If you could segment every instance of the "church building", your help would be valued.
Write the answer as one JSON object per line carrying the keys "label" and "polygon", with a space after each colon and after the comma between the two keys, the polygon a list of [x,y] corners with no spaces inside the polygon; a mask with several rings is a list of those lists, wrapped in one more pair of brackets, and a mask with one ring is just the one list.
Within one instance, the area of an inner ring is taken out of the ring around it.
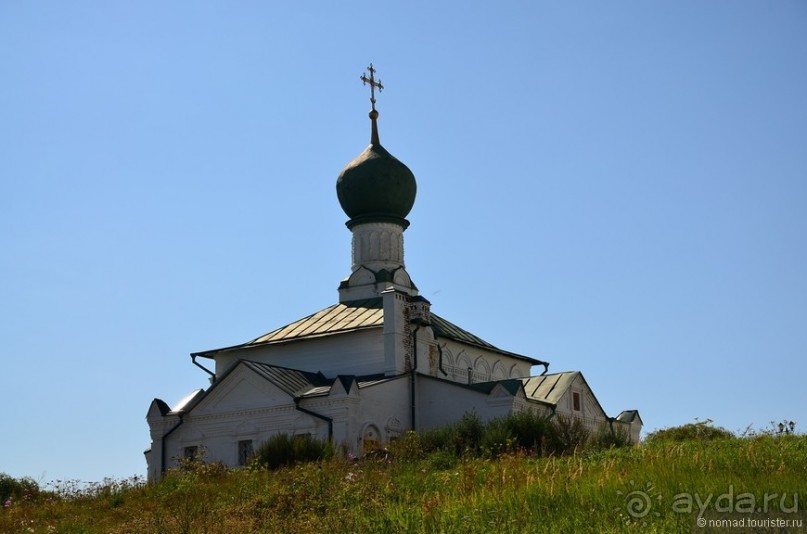
{"label": "church building", "polygon": [[[193,391],[172,408],[156,397],[146,412],[152,446],[145,452],[149,480],[156,481],[181,458],[203,452],[205,461],[219,461],[229,466],[246,465],[253,451],[274,434],[309,435],[343,445],[356,455],[377,448],[411,430],[421,431],[454,422],[470,411],[487,420],[526,410],[577,418],[594,432],[607,425],[622,427],[635,443],[643,423],[634,409],[609,418],[580,371],[548,373],[549,363],[496,347],[432,311],[430,302],[420,295],[405,266],[403,236],[416,195],[416,179],[408,167],[389,153],[379,142],[375,91],[383,89],[371,65],[361,80],[371,88],[371,144],[342,170],[336,182],[337,199],[349,219],[346,224],[352,235],[352,264],[349,275],[339,285],[337,303],[244,343],[191,354],[192,362],[210,374],[209,387]],[[544,369],[540,375],[531,375],[532,368]]]}

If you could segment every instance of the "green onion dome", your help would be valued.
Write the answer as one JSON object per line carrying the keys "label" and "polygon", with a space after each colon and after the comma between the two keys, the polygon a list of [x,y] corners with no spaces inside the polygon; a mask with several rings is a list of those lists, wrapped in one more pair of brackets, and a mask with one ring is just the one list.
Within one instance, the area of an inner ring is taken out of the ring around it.
{"label": "green onion dome", "polygon": [[350,218],[346,225],[350,228],[363,222],[393,222],[406,228],[410,224],[405,218],[413,208],[417,187],[414,175],[407,166],[389,153],[378,141],[376,120],[378,113],[374,109],[370,113],[373,129],[370,145],[344,168],[338,177],[336,185],[338,199],[343,210]]}

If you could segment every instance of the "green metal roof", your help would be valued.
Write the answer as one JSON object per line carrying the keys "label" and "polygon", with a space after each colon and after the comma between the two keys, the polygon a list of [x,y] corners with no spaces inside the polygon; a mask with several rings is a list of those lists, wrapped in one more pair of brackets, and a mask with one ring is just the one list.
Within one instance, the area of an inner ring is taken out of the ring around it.
{"label": "green metal roof", "polygon": [[[335,304],[315,313],[267,333],[244,344],[195,353],[192,355],[211,358],[217,353],[261,346],[263,345],[351,332],[371,328],[379,328],[383,326],[383,307],[382,298],[375,298]],[[436,337],[449,339],[508,355],[515,358],[528,361],[533,365],[546,363],[533,358],[500,349],[432,312],[431,317],[431,326]]]}
{"label": "green metal roof", "polygon": [[525,395],[530,399],[555,405],[569,388],[574,381],[580,374],[579,372],[564,372],[537,376],[521,379],[524,386]]}
{"label": "green metal roof", "polygon": [[360,329],[383,326],[383,311],[381,298],[373,299],[352,302],[347,304],[336,304],[257,338],[244,345],[252,345],[282,341],[305,337],[311,337],[342,332],[354,331]]}
{"label": "green metal roof", "polygon": [[314,373],[249,361],[242,359],[241,363],[256,373],[274,384],[294,398],[319,394],[327,394],[334,380],[328,380],[320,373]]}

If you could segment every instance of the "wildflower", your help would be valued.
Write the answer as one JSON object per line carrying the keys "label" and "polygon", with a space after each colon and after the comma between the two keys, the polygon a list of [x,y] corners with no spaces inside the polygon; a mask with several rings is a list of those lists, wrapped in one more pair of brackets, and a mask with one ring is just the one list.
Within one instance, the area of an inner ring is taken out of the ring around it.
{"label": "wildflower", "polygon": [[12,503],[12,499],[11,496],[8,496],[3,502],[3,508],[10,508]]}

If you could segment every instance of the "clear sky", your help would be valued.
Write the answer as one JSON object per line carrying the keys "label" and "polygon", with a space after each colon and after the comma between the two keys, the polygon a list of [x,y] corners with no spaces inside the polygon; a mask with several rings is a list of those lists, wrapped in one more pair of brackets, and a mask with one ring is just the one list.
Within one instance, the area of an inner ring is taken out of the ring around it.
{"label": "clear sky", "polygon": [[368,92],[358,78],[372,60],[386,88],[378,98],[381,143],[413,170],[419,193],[405,234],[407,269],[435,312],[504,349],[551,361],[550,371],[581,370],[609,415],[639,408],[648,430],[709,418],[732,431],[788,418],[807,429],[807,3],[801,1],[554,1],[490,2],[42,1],[0,1],[0,471],[43,481],[145,474],[143,451],[150,444],[145,413],[154,396],[173,404],[190,391],[207,385],[207,375],[192,365],[188,353],[244,342],[337,302],[337,283],[350,272],[350,235],[334,192],[337,174],[369,144]]}

